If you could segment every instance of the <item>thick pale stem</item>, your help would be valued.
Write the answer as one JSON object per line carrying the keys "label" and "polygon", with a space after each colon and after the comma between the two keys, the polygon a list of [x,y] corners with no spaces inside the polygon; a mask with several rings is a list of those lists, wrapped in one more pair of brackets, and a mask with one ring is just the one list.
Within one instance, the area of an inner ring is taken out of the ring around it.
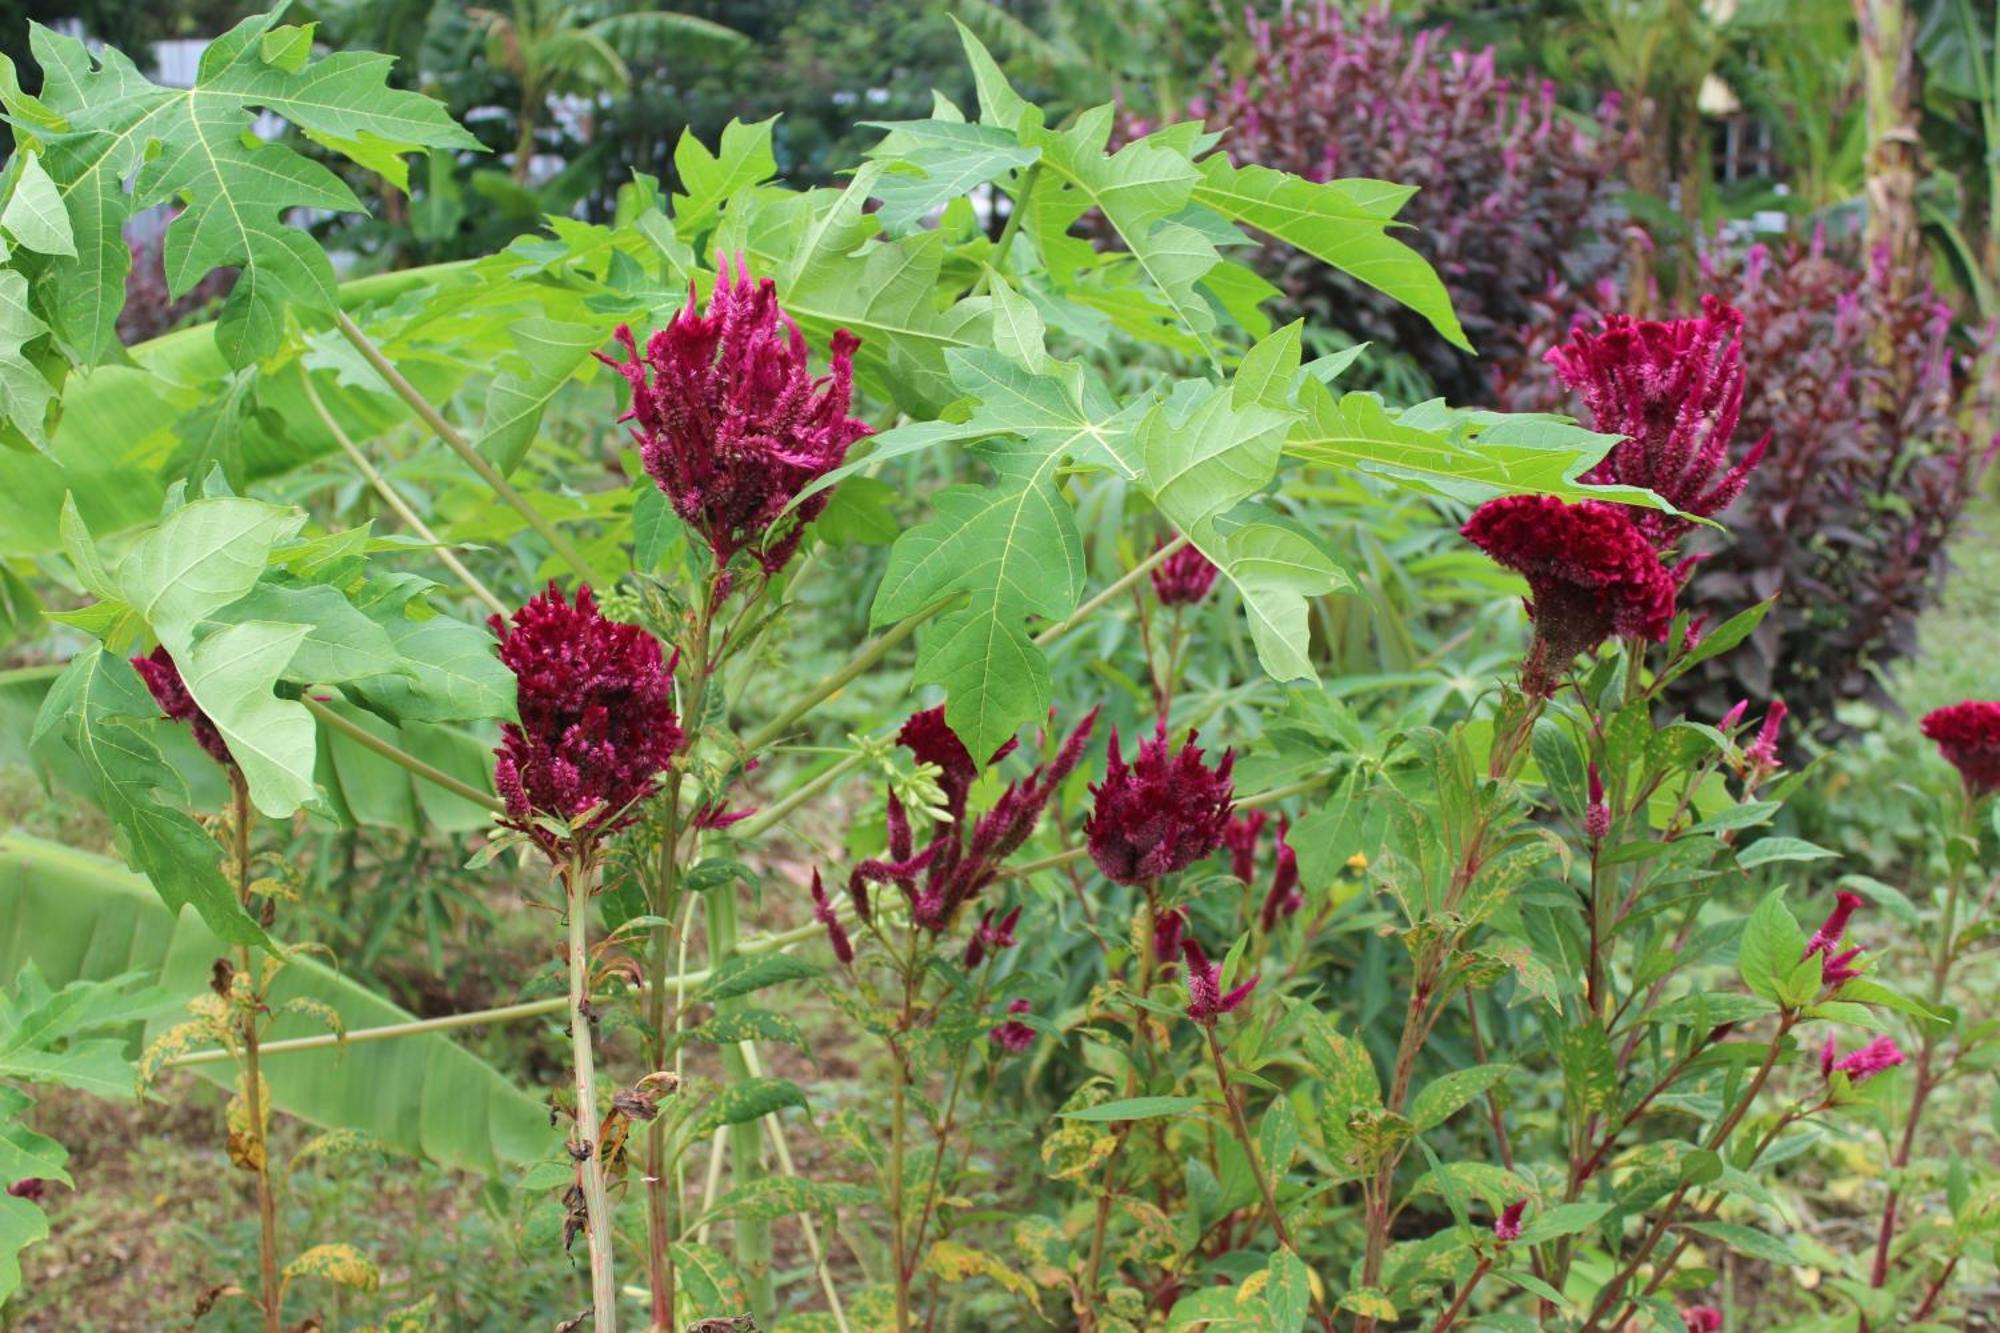
{"label": "thick pale stem", "polygon": [[[770,1322],[775,1305],[772,1277],[773,1257],[769,1221],[739,1216],[735,1223],[735,1247],[738,1272],[748,1292],[753,1316],[763,1323]],[[751,1185],[763,1177],[759,1125],[754,1119],[728,1128],[727,1151],[732,1183],[737,1188]],[[720,966],[734,950],[737,930],[736,904],[729,887],[710,892],[704,899],[708,918],[708,944],[712,964]],[[740,1046],[731,1043],[720,1050],[726,1075],[732,1080],[745,1080],[752,1077]],[[741,1001],[718,1001],[718,1013],[740,1006]]]}
{"label": "thick pale stem", "polygon": [[[282,1326],[282,1288],[278,1274],[278,1242],[275,1201],[269,1166],[269,1149],[260,1058],[260,1018],[263,990],[258,980],[261,962],[246,945],[238,949],[238,965],[251,999],[240,1028],[244,1054],[243,1092],[249,1139],[248,1155],[254,1166],[260,1230],[260,1307],[266,1333],[280,1333]],[[232,857],[239,903],[247,910],[250,905],[251,862],[249,842],[252,811],[246,782],[238,768],[228,768],[232,795]]]}
{"label": "thick pale stem", "polygon": [[602,1333],[616,1333],[618,1317],[617,1294],[612,1253],[613,1229],[602,1160],[593,1045],[592,1007],[589,996],[590,968],[587,929],[595,866],[580,856],[572,859],[563,874],[568,922],[569,1023],[572,1039],[575,1100],[575,1135],[571,1145],[584,1202],[593,1298],[594,1328]]}
{"label": "thick pale stem", "polygon": [[497,813],[504,813],[506,806],[499,799],[436,768],[377,736],[341,715],[308,693],[299,700],[316,719],[373,752],[397,764],[413,774],[453,794]]}

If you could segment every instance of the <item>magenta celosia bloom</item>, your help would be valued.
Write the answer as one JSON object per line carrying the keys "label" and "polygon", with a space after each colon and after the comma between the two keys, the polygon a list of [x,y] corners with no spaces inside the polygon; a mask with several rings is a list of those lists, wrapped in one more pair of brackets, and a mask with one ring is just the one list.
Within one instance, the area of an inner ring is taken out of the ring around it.
{"label": "magenta celosia bloom", "polygon": [[1746,767],[1761,777],[1782,767],[1777,746],[1779,734],[1788,712],[1787,705],[1781,700],[1773,700],[1761,724],[1756,738],[1743,748]]}
{"label": "magenta celosia bloom", "polygon": [[1577,655],[1593,651],[1612,634],[1662,643],[1672,622],[1679,577],[1662,563],[1653,546],[1632,521],[1628,508],[1590,501],[1571,505],[1551,496],[1517,494],[1481,504],[1461,530],[1462,535],[1503,566],[1523,575],[1532,590],[1528,610],[1535,624],[1535,639],[1523,671],[1523,689],[1535,696],[1548,695]]}
{"label": "magenta celosia bloom", "polygon": [[1588,798],[1585,815],[1585,834],[1593,841],[1601,841],[1609,835],[1611,824],[1610,812],[1605,797],[1605,790],[1596,764],[1592,761],[1587,767],[1587,792]]}
{"label": "magenta celosia bloom", "polygon": [[1923,718],[1921,726],[1924,735],[1936,743],[1943,756],[1959,770],[1967,790],[1976,798],[2000,789],[2000,701],[1968,700],[1932,711]]}
{"label": "magenta celosia bloom", "polygon": [[1500,1217],[1496,1219],[1493,1228],[1496,1238],[1503,1243],[1510,1243],[1519,1239],[1522,1233],[1522,1222],[1527,1204],[1526,1200],[1517,1200],[1506,1205]]}
{"label": "magenta celosia bloom", "polygon": [[[1597,332],[1575,329],[1569,343],[1552,349],[1545,357],[1564,385],[1580,394],[1598,431],[1625,437],[1581,479],[1591,484],[1621,484],[1651,489],[1683,513],[1705,517],[1721,511],[1740,494],[1769,444],[1768,434],[1731,465],[1729,455],[1743,400],[1745,379],[1738,336],[1743,322],[1739,311],[1711,295],[1704,297],[1702,318],[1655,321],[1608,314]],[[1655,545],[1667,546],[1693,526],[1685,519],[1656,511],[1634,511],[1633,522]]]}
{"label": "magenta celosia bloom", "polygon": [[[1011,1016],[1008,1020],[990,1029],[988,1035],[993,1042],[1009,1053],[1018,1054],[1027,1050],[1034,1040],[1035,1032],[1033,1028],[1016,1017]],[[1010,1016],[1026,1014],[1032,1010],[1031,1002],[1023,997],[1009,1002],[1007,1012]]]}
{"label": "magenta celosia bloom", "polygon": [[1280,818],[1275,837],[1275,861],[1273,878],[1261,908],[1260,919],[1263,930],[1268,934],[1280,920],[1298,912],[1303,905],[1303,895],[1299,887],[1299,871],[1296,853],[1287,840],[1290,826],[1288,819]]}
{"label": "magenta celosia bloom", "polygon": [[201,749],[217,762],[225,766],[233,766],[233,758],[223,737],[211,718],[200,708],[187,689],[177,666],[164,646],[159,646],[149,655],[135,656],[129,660],[165,716],[171,720],[189,723],[194,737]]}
{"label": "magenta celosia bloom", "polygon": [[1154,922],[1153,940],[1154,956],[1157,962],[1164,964],[1180,959],[1188,917],[1185,908],[1175,907],[1160,913]]}
{"label": "magenta celosia bloom", "polygon": [[1112,731],[1104,780],[1091,788],[1095,802],[1084,828],[1091,856],[1102,873],[1121,884],[1140,884],[1179,870],[1213,853],[1222,843],[1233,794],[1230,776],[1234,753],[1226,751],[1216,769],[1206,767],[1192,731],[1181,749],[1170,754],[1164,717],[1157,723],[1155,739],[1142,743],[1129,768],[1121,755],[1117,730]]}
{"label": "magenta celosia bloom", "polygon": [[1187,1011],[1189,1018],[1206,1026],[1213,1026],[1220,1016],[1234,1011],[1243,1003],[1259,983],[1262,977],[1254,975],[1225,994],[1220,989],[1219,967],[1208,958],[1198,941],[1191,935],[1182,939],[1182,956],[1186,965],[1184,981],[1189,995]]}
{"label": "magenta celosia bloom", "polygon": [[1726,732],[1733,730],[1742,720],[1746,713],[1750,702],[1746,699],[1740,699],[1727,710],[1717,724],[1719,730]]}
{"label": "magenta celosia bloom", "polygon": [[627,355],[623,362],[601,357],[625,377],[633,393],[629,413],[645,467],[681,519],[706,539],[720,569],[740,551],[750,548],[767,576],[783,567],[797,548],[805,525],[818,516],[831,496],[824,489],[785,515],[786,507],[811,483],[840,465],[852,443],[871,432],[867,424],[849,417],[856,338],[843,329],[833,334],[829,374],[816,379],[809,373],[806,340],[780,308],[773,281],[753,282],[739,257],[734,275],[722,261],[705,315],[691,286],[689,303],[649,339],[643,358],[627,325],[615,332]]}
{"label": "magenta celosia bloom", "polygon": [[1157,597],[1161,604],[1168,606],[1192,605],[1201,601],[1211,589],[1219,570],[1195,545],[1187,544],[1175,551],[1151,571],[1151,580]]}
{"label": "magenta celosia bloom", "polygon": [[[944,706],[939,705],[909,716],[897,734],[897,742],[910,750],[917,762],[932,764],[940,770],[939,783],[947,798],[947,808],[954,820],[963,819],[968,794],[980,770],[963,743],[946,722]],[[1018,741],[1010,739],[999,748],[987,762],[987,767],[997,763],[1015,750]]]}
{"label": "magenta celosia bloom", "polygon": [[1853,1084],[1859,1084],[1875,1074],[1902,1064],[1907,1059],[1892,1037],[1883,1035],[1843,1057],[1836,1058],[1837,1047],[1834,1035],[1830,1033],[1821,1051],[1820,1066],[1823,1079],[1835,1072],[1845,1073]]}
{"label": "magenta celosia bloom", "polygon": [[1723,1326],[1723,1317],[1720,1311],[1711,1306],[1694,1306],[1680,1311],[1687,1333],[1719,1333]]}
{"label": "magenta celosia bloom", "polygon": [[1809,940],[1804,956],[1809,957],[1815,954],[1830,954],[1845,935],[1850,921],[1855,911],[1865,904],[1865,900],[1851,891],[1843,890],[1837,893],[1835,905]]}
{"label": "magenta celosia bloom", "polygon": [[1270,816],[1263,810],[1252,810],[1229,817],[1221,838],[1230,855],[1231,872],[1238,879],[1247,884],[1255,878],[1255,858],[1260,835]]}
{"label": "magenta celosia bloom", "polygon": [[1016,943],[1014,931],[1023,909],[1017,905],[1007,915],[996,922],[997,908],[988,908],[975,928],[963,963],[967,969],[977,968],[989,954],[997,955],[1000,950],[1011,947]]}
{"label": "magenta celosia bloom", "polygon": [[508,622],[492,616],[501,661],[516,675],[519,722],[503,725],[494,785],[506,804],[507,823],[530,834],[553,858],[569,850],[533,817],[543,814],[571,822],[576,841],[586,842],[630,822],[634,803],[650,795],[683,739],[672,705],[672,681],[657,639],[640,627],[608,620],[601,614],[587,585],[579,588],[573,606],[552,582],[547,591],[524,605]]}
{"label": "magenta celosia bloom", "polygon": [[851,941],[836,911],[826,894],[820,873],[816,868],[813,873],[810,891],[813,903],[813,915],[816,922],[824,927],[831,947],[839,963],[847,965],[852,963],[855,956]]}
{"label": "magenta celosia bloom", "polygon": [[8,1196],[34,1202],[40,1202],[45,1195],[48,1182],[45,1178],[30,1177],[18,1180],[9,1185],[7,1192]]}
{"label": "magenta celosia bloom", "polygon": [[[1094,725],[1096,710],[1087,715],[1064,742],[1055,758],[1007,786],[993,806],[974,822],[965,817],[966,794],[977,774],[956,757],[967,752],[945,723],[940,709],[910,718],[899,738],[923,761],[937,763],[946,772],[941,782],[953,804],[953,819],[938,825],[932,843],[916,851],[907,814],[892,793],[888,803],[888,857],[861,862],[850,874],[848,889],[863,920],[869,919],[869,888],[882,882],[896,885],[909,900],[913,924],[938,934],[949,927],[962,907],[995,881],[1005,860],[1028,839],[1055,790],[1076,767]],[[988,762],[996,762],[1013,749],[1011,741]]]}

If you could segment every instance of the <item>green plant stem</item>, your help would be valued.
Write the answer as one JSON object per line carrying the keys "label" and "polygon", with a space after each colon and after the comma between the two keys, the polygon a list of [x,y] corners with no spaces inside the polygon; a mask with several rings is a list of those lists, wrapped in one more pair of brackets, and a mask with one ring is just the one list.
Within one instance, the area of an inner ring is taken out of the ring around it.
{"label": "green plant stem", "polygon": [[[247,1155],[254,1164],[255,1188],[259,1216],[260,1306],[266,1333],[282,1333],[282,1288],[278,1274],[279,1246],[274,1195],[269,1168],[269,1149],[260,1058],[260,1012],[263,1000],[259,963],[248,946],[238,948],[238,966],[250,999],[241,1021],[245,1118],[249,1140]],[[251,897],[250,821],[253,813],[246,782],[240,769],[232,765],[227,768],[231,790],[232,858],[239,904],[248,911]]]}
{"label": "green plant stem", "polygon": [[316,719],[368,749],[442,789],[496,813],[504,813],[506,806],[499,799],[440,770],[366,730],[307,693],[299,700]]}
{"label": "green plant stem", "polygon": [[1037,647],[1046,647],[1087,620],[1101,608],[1144,577],[1189,542],[1185,536],[1177,536],[1082,604],[1067,618],[1037,635],[1034,641]]}
{"label": "green plant stem", "polygon": [[743,738],[746,749],[755,752],[771,744],[802,717],[881,661],[893,648],[911,635],[920,625],[948,605],[948,599],[908,617],[866,644],[844,665],[796,700],[777,716]]}
{"label": "green plant stem", "polygon": [[334,312],[335,327],[354,346],[422,422],[484,482],[502,502],[515,510],[581,578],[602,589],[611,585],[571,541],[531,505],[481,453],[418,391],[345,311]]}
{"label": "green plant stem", "polygon": [[[671,1249],[673,1237],[678,1228],[678,1198],[667,1153],[665,1117],[656,1117],[647,1125],[644,1185],[647,1199],[649,1283],[654,1333],[671,1329],[675,1319],[676,1274]],[[663,925],[653,929],[647,976],[648,1053],[653,1071],[664,1071],[670,1039],[666,1018],[667,981],[666,958],[671,941],[671,928]],[[664,919],[671,919],[677,890],[677,843],[679,783],[671,783],[668,814],[660,851],[657,883],[652,910]]]}
{"label": "green plant stem", "polygon": [[[762,1325],[771,1322],[775,1305],[772,1277],[773,1256],[769,1221],[739,1215],[734,1224],[737,1269],[748,1294],[752,1314]],[[736,950],[737,918],[733,887],[724,887],[703,896],[708,920],[708,946],[712,965],[719,966]],[[760,1130],[756,1119],[729,1126],[727,1156],[733,1186],[739,1189],[753,1184],[762,1177]],[[752,1076],[739,1044],[731,1043],[720,1048],[724,1070],[729,1079],[741,1081]],[[716,1003],[718,1014],[740,1006],[741,1001],[723,1000]]]}
{"label": "green plant stem", "polygon": [[[897,1333],[910,1333],[910,1289],[912,1266],[905,1230],[905,1178],[907,1075],[904,1053],[893,1035],[890,1039],[892,1063],[892,1139],[889,1166],[889,1207],[892,1232],[892,1259],[895,1275],[894,1308]],[[914,958],[902,968],[903,995],[897,1033],[908,1032],[913,1025],[917,984],[920,976]]]}
{"label": "green plant stem", "polygon": [[1468,1279],[1459,1289],[1451,1305],[1444,1310],[1432,1327],[1431,1333],[1444,1333],[1451,1328],[1467,1304],[1475,1289],[1491,1267],[1491,1260],[1489,1256],[1482,1255]]}
{"label": "green plant stem", "polygon": [[987,265],[996,272],[1001,269],[1027,210],[1028,204],[1042,171],[1042,162],[1038,160],[1029,166],[1013,199],[1009,214]]}
{"label": "green plant stem", "polygon": [[592,1007],[589,994],[590,962],[587,934],[589,909],[596,869],[590,852],[574,853],[562,871],[567,921],[568,1017],[572,1042],[576,1135],[571,1145],[584,1202],[593,1302],[593,1330],[616,1333],[618,1314],[613,1258],[613,1227],[605,1180],[594,1063]]}
{"label": "green plant stem", "polygon": [[389,480],[378,470],[341,427],[325,405],[312,383],[311,372],[300,362],[300,376],[307,400],[335,442],[394,514],[421,540],[431,546],[438,559],[455,575],[471,594],[497,615],[506,617],[510,610],[470,570],[407,503]]}
{"label": "green plant stem", "polygon": [[[1092,1238],[1084,1272],[1078,1314],[1082,1329],[1091,1330],[1097,1327],[1095,1304],[1101,1278],[1104,1250],[1117,1182],[1117,1168],[1136,1121],[1121,1121],[1115,1133],[1114,1145],[1104,1162],[1104,1186],[1098,1197],[1093,1218]],[[1135,941],[1138,966],[1137,995],[1142,1001],[1150,995],[1156,962],[1151,944],[1157,911],[1158,880],[1147,883],[1142,917],[1133,924],[1132,936]],[[1140,1005],[1134,1004],[1127,1069],[1121,1096],[1128,1101],[1139,1093],[1140,1052],[1147,1042],[1145,1009]]]}

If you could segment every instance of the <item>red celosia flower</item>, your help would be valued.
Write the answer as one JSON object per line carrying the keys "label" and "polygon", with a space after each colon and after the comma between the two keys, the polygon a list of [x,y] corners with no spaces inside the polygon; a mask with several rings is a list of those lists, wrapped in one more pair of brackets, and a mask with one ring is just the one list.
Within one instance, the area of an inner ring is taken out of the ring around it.
{"label": "red celosia flower", "polygon": [[1865,900],[1851,891],[1843,890],[1837,893],[1835,906],[1810,938],[1803,958],[1818,954],[1830,955],[1846,933],[1849,922],[1855,911],[1865,904]]}
{"label": "red celosia flower", "polygon": [[1733,730],[1746,714],[1749,701],[1745,699],[1740,699],[1729,708],[1717,724],[1719,730],[1726,732]]}
{"label": "red celosia flower", "polygon": [[1222,837],[1223,844],[1230,852],[1231,873],[1245,883],[1251,882],[1255,876],[1255,855],[1260,835],[1270,816],[1263,810],[1252,810],[1241,814],[1232,815],[1226,823]]}
{"label": "red celosia flower", "polygon": [[7,1188],[7,1194],[11,1197],[22,1199],[32,1202],[39,1202],[44,1198],[48,1182],[42,1178],[31,1177],[15,1181]]}
{"label": "red celosia flower", "polygon": [[1834,1036],[1830,1034],[1821,1052],[1820,1065],[1823,1078],[1829,1078],[1833,1072],[1845,1072],[1853,1084],[1859,1084],[1875,1074],[1902,1064],[1907,1058],[1891,1036],[1879,1036],[1864,1046],[1840,1058],[1834,1058],[1837,1050]]}
{"label": "red celosia flower", "polygon": [[1497,1239],[1504,1243],[1510,1243],[1519,1239],[1522,1233],[1522,1221],[1527,1204],[1526,1200],[1517,1200],[1506,1205],[1500,1217],[1495,1221],[1493,1229]]}
{"label": "red celosia flower", "polygon": [[1593,761],[1587,767],[1588,801],[1585,816],[1585,833],[1593,842],[1600,842],[1609,835],[1611,823],[1610,812],[1605,797],[1605,792],[1597,766]]}
{"label": "red celosia flower", "polygon": [[[947,796],[947,807],[954,820],[964,818],[966,799],[980,769],[962,742],[946,722],[944,706],[940,705],[913,715],[905,721],[897,736],[898,743],[909,749],[918,762],[932,764],[940,770],[939,784]],[[1018,741],[1010,738],[987,762],[987,766],[997,763],[1015,750]]]}
{"label": "red celosia flower", "polygon": [[[963,907],[996,879],[1004,861],[1026,841],[1055,790],[1079,763],[1097,714],[1093,709],[1067,738],[1052,762],[1035,767],[1027,777],[1011,783],[992,806],[975,822],[964,818],[965,793],[976,775],[952,754],[953,767],[946,768],[946,737],[961,756],[965,750],[938,712],[935,719],[921,713],[906,723],[901,740],[923,760],[940,764],[948,797],[954,801],[954,819],[939,826],[932,842],[920,851],[915,850],[907,817],[892,794],[889,803],[889,859],[863,861],[850,874],[849,891],[863,917],[867,920],[869,885],[894,883],[910,902],[913,923],[925,929],[942,933]],[[1013,748],[1011,741],[992,757],[996,762]]]}
{"label": "red celosia flower", "polygon": [[1165,606],[1191,605],[1200,602],[1211,589],[1219,570],[1199,549],[1190,543],[1179,548],[1152,570],[1150,576],[1158,600]]}
{"label": "red celosia flower", "polygon": [[1220,1016],[1233,1011],[1241,1005],[1262,979],[1258,976],[1253,976],[1225,994],[1221,991],[1219,969],[1207,956],[1196,938],[1189,936],[1182,940],[1182,952],[1186,967],[1185,983],[1189,994],[1187,1013],[1191,1019],[1206,1026],[1213,1026]]}
{"label": "red celosia flower", "polygon": [[1969,792],[1978,797],[2000,789],[2000,701],[1968,700],[1932,711],[1922,719],[1922,733],[1937,744],[1944,757],[1958,769]]}
{"label": "red celosia flower", "polygon": [[[1036,1032],[1032,1027],[1016,1018],[1011,1018],[989,1030],[989,1038],[1008,1053],[1018,1054],[1024,1052],[1032,1043]],[[1007,1009],[1008,1015],[1019,1015],[1031,1012],[1031,1002],[1023,997],[1010,1002]]]}
{"label": "red celosia flower", "polygon": [[666,768],[683,737],[672,707],[672,683],[657,640],[642,628],[604,619],[587,586],[579,588],[573,606],[552,582],[547,592],[524,605],[508,623],[495,616],[489,620],[499,638],[499,658],[516,675],[519,722],[505,724],[494,783],[506,804],[509,825],[527,832],[554,858],[568,849],[532,818],[539,814],[569,820],[596,811],[572,831],[583,841],[614,830],[632,819],[631,805],[655,791],[657,775]]}
{"label": "red celosia flower", "polygon": [[1165,718],[1159,719],[1154,739],[1142,743],[1129,769],[1121,755],[1116,728],[1112,732],[1104,781],[1092,787],[1095,802],[1084,828],[1092,858],[1104,875],[1120,883],[1139,884],[1182,869],[1214,852],[1222,843],[1233,793],[1230,776],[1234,754],[1226,751],[1216,769],[1205,767],[1193,731],[1180,751],[1169,754]]}
{"label": "red celosia flower", "polygon": [[1777,748],[1778,736],[1789,710],[1783,701],[1774,698],[1761,724],[1756,738],[1744,748],[1744,759],[1747,768],[1759,778],[1782,767]]}
{"label": "red celosia flower", "polygon": [[1623,507],[1588,501],[1572,505],[1549,495],[1499,497],[1478,507],[1461,533],[1498,563],[1521,574],[1530,585],[1535,640],[1523,673],[1523,688],[1533,695],[1546,696],[1577,655],[1591,651],[1613,634],[1663,642],[1673,618],[1679,571],[1670,571]]}
{"label": "red celosia flower", "polygon": [[[1768,434],[1718,477],[1714,474],[1727,463],[1746,387],[1738,334],[1744,321],[1737,310],[1711,295],[1704,297],[1702,318],[1655,321],[1614,314],[1605,317],[1599,332],[1575,331],[1569,343],[1552,349],[1545,358],[1565,385],[1582,396],[1598,431],[1625,437],[1582,480],[1595,484],[1621,484],[1649,488],[1687,515],[1708,516],[1721,511],[1741,493],[1769,444]],[[1651,510],[1633,512],[1632,521],[1656,545],[1667,546],[1693,526],[1685,519]]]}
{"label": "red celosia flower", "polygon": [[1823,986],[1836,987],[1861,975],[1861,969],[1855,965],[1865,951],[1859,946],[1855,946],[1837,955],[1829,954],[1822,957],[1821,972]]}
{"label": "red celosia flower", "polygon": [[1154,955],[1157,962],[1167,963],[1180,958],[1184,934],[1188,921],[1186,910],[1176,906],[1160,913],[1154,924]]}
{"label": "red celosia flower", "polygon": [[995,921],[996,908],[986,909],[975,929],[965,957],[965,968],[970,969],[977,968],[989,953],[997,954],[1001,949],[1012,947],[1016,942],[1013,932],[1023,909],[1017,905],[1002,919]]}
{"label": "red celosia flower", "polygon": [[733,277],[722,261],[705,315],[691,286],[689,302],[664,329],[651,336],[642,359],[629,327],[620,325],[616,335],[628,355],[622,362],[600,357],[624,376],[632,390],[632,406],[623,419],[632,421],[644,464],[681,519],[707,539],[719,569],[750,547],[767,576],[783,567],[797,548],[805,525],[818,516],[831,496],[824,490],[798,505],[778,530],[788,505],[812,482],[840,465],[852,443],[871,432],[866,424],[849,416],[856,337],[841,329],[832,338],[830,372],[817,380],[809,374],[806,341],[780,308],[772,280],[753,283],[739,257]]}
{"label": "red celosia flower", "polygon": [[150,655],[133,656],[131,663],[165,716],[172,720],[188,722],[199,747],[218,763],[228,766],[233,765],[233,758],[225,741],[212,719],[200,708],[187,689],[178,668],[164,646],[158,646]]}
{"label": "red celosia flower", "polygon": [[1288,819],[1280,818],[1275,840],[1276,852],[1273,880],[1262,905],[1260,916],[1262,928],[1268,935],[1281,918],[1293,915],[1303,906],[1303,895],[1299,888],[1299,871],[1296,853],[1287,840],[1290,825]]}
{"label": "red celosia flower", "polygon": [[1694,1306],[1680,1311],[1687,1333],[1719,1333],[1723,1326],[1723,1316],[1719,1310],[1708,1306]]}
{"label": "red celosia flower", "polygon": [[851,942],[836,911],[827,897],[819,871],[814,869],[811,890],[814,920],[825,928],[832,949],[838,961],[843,965],[851,964],[855,956]]}

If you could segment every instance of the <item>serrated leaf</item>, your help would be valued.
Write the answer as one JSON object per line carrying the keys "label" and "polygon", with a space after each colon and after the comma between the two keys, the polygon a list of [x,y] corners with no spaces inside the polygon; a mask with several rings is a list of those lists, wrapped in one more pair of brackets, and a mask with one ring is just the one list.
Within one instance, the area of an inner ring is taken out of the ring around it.
{"label": "serrated leaf", "polygon": [[589,362],[591,353],[603,343],[606,332],[599,326],[567,323],[536,315],[511,324],[507,329],[509,353],[487,391],[483,430],[476,447],[503,475],[512,473],[527,454],[548,403]]}
{"label": "serrated leaf", "polygon": [[22,153],[14,189],[0,213],[0,223],[20,246],[39,253],[74,258],[77,253],[68,215],[55,185],[44,168],[37,153]]}
{"label": "serrated leaf", "polygon": [[776,116],[749,125],[733,118],[722,130],[716,152],[711,152],[690,129],[683,132],[674,154],[677,175],[687,192],[672,199],[675,232],[682,241],[691,242],[714,221],[724,204],[740,191],[769,179],[778,172],[772,145]]}
{"label": "serrated leaf", "polygon": [[697,1134],[705,1134],[719,1127],[753,1121],[790,1107],[806,1108],[808,1104],[804,1092],[794,1083],[781,1077],[743,1078],[724,1088],[704,1109],[697,1123]]}
{"label": "serrated leaf", "polygon": [[806,1044],[797,1023],[787,1016],[766,1010],[753,1008],[740,1008],[717,1013],[707,1021],[689,1031],[688,1036],[692,1039],[716,1045],[759,1040],[776,1040],[802,1047]]}
{"label": "serrated leaf", "polygon": [[24,354],[25,347],[48,333],[48,326],[30,310],[28,279],[18,271],[0,271],[0,398],[4,398],[5,419],[31,444],[41,449],[47,445],[46,420],[56,391],[42,372]]}
{"label": "serrated leaf", "polygon": [[886,130],[885,137],[866,152],[868,157],[888,163],[891,169],[879,177],[874,191],[881,202],[880,216],[887,231],[896,235],[916,227],[930,212],[970,192],[973,187],[1034,163],[1040,155],[1037,148],[1022,145],[1015,135],[999,127],[935,118],[895,122],[862,122],[865,127]]}
{"label": "serrated leaf", "polygon": [[739,955],[728,958],[717,968],[698,996],[701,1002],[710,1003],[747,994],[775,985],[818,975],[820,970],[793,955],[772,953],[756,955]]}

